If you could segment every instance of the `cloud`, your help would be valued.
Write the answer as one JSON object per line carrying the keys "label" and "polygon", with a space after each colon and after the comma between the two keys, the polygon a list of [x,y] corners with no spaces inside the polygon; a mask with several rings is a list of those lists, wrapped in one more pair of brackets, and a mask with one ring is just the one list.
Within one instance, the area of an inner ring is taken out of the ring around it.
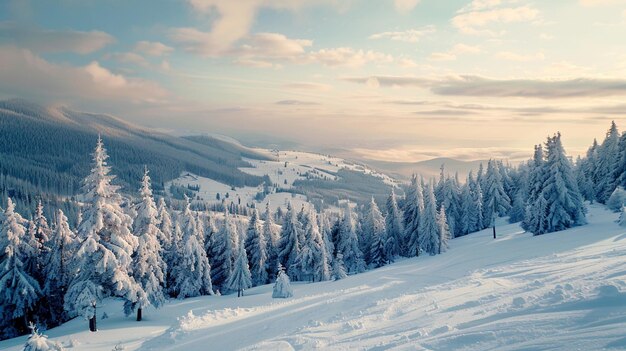
{"label": "cloud", "polygon": [[295,11],[305,7],[327,5],[345,6],[345,2],[336,0],[213,0],[186,0],[196,14],[206,14],[211,20],[211,32],[202,32],[192,28],[180,28],[174,29],[173,38],[183,38],[188,41],[182,44],[191,44],[202,42],[202,54],[206,56],[213,56],[231,48],[231,45],[247,35],[259,10],[265,8]]}
{"label": "cloud", "polygon": [[278,64],[277,64],[267,61],[252,59],[240,58],[242,59],[237,59],[233,62],[238,65],[259,68],[281,68],[282,66]]}
{"label": "cloud", "polygon": [[452,53],[457,55],[460,54],[476,54],[481,52],[481,50],[479,46],[473,46],[465,44],[460,43],[455,45],[454,46],[450,51]]}
{"label": "cloud", "polygon": [[160,42],[139,41],[135,46],[134,51],[144,55],[153,56],[162,56],[170,54],[174,49]]}
{"label": "cloud", "polygon": [[436,31],[434,26],[427,26],[422,29],[413,29],[402,31],[391,31],[373,34],[367,38],[373,40],[384,39],[388,39],[394,41],[400,41],[405,42],[414,43],[418,42],[421,38]]}
{"label": "cloud", "polygon": [[297,100],[280,100],[282,101],[278,101],[274,104],[279,105],[304,105],[302,106],[311,105],[320,105],[320,104],[316,102]]}
{"label": "cloud", "polygon": [[393,62],[393,56],[370,50],[366,51],[362,50],[357,50],[347,47],[340,47],[342,48],[322,49],[308,54],[308,61],[315,62],[331,67],[345,66],[350,67],[359,67],[369,63],[388,63]]}
{"label": "cloud", "polygon": [[238,56],[251,57],[278,58],[292,59],[305,53],[305,48],[312,45],[312,40],[296,39],[291,39],[282,34],[276,33],[257,33],[248,37],[245,43],[239,47],[230,51],[229,54]]}
{"label": "cloud", "polygon": [[60,65],[49,62],[26,49],[4,46],[0,46],[0,91],[10,96],[27,96],[50,101],[61,100],[88,101],[103,104],[113,101],[120,103],[155,103],[167,98],[168,92],[154,82],[136,78],[130,78],[113,72],[103,67],[96,60],[85,66],[78,66]]}
{"label": "cloud", "polygon": [[518,97],[548,99],[587,97],[626,96],[626,80],[622,79],[588,78],[581,78],[562,80],[516,79],[494,79],[477,76],[467,75],[463,76],[445,77],[437,79],[403,76],[345,77],[341,80],[371,86],[371,82],[375,81],[377,86],[384,87],[402,86],[407,87],[416,87],[426,89],[437,95],[449,96]]}
{"label": "cloud", "polygon": [[459,14],[452,18],[452,25],[457,28],[460,32],[467,34],[493,34],[495,33],[485,28],[492,24],[505,23],[526,22],[534,20],[538,17],[539,11],[533,7],[527,6],[520,6],[518,7],[488,8],[484,10],[471,10]]}
{"label": "cloud", "polygon": [[429,57],[430,60],[439,61],[449,61],[456,60],[456,55],[453,54],[448,52],[434,52],[436,53],[432,53]]}
{"label": "cloud", "polygon": [[122,53],[115,53],[106,55],[105,58],[110,58],[122,63],[127,63],[137,65],[143,67],[150,67],[150,62],[146,60],[143,56],[133,52],[124,52]]}
{"label": "cloud", "polygon": [[585,7],[590,7],[601,6],[618,4],[622,4],[626,3],[626,1],[624,0],[579,0],[579,4]]}
{"label": "cloud", "polygon": [[332,90],[332,86],[327,84],[312,82],[292,82],[294,83],[289,83],[284,85],[285,88],[290,89],[306,90],[317,91],[327,91]]}
{"label": "cloud", "polygon": [[87,32],[68,30],[51,30],[31,27],[13,22],[0,22],[0,45],[11,45],[25,48],[37,53],[71,52],[81,54],[88,54],[99,50],[115,41],[111,35],[100,31],[93,31]]}
{"label": "cloud", "polygon": [[502,147],[455,148],[437,149],[422,145],[405,145],[397,147],[382,149],[355,148],[352,151],[365,158],[375,160],[399,162],[414,162],[443,157],[464,161],[483,160],[494,158],[497,159],[504,159],[512,161],[521,161],[526,160],[531,156],[532,149],[526,148]]}
{"label": "cloud", "polygon": [[496,58],[503,60],[521,62],[541,61],[545,59],[544,54],[540,52],[535,54],[526,54],[528,55],[513,53],[515,52],[506,51],[504,52],[500,52],[495,55]]}
{"label": "cloud", "polygon": [[400,12],[409,12],[415,8],[420,1],[421,0],[394,0],[394,5],[396,9]]}

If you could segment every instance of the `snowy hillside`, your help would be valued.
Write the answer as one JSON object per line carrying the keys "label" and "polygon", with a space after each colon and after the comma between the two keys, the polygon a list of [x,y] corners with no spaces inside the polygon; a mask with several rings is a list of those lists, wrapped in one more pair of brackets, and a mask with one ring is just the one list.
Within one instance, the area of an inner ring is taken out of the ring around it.
{"label": "snowy hillside", "polygon": [[[269,201],[274,211],[279,205],[285,209],[288,201],[294,203],[297,208],[306,203],[307,197],[301,194],[295,195],[288,191],[298,192],[298,181],[321,180],[339,186],[338,182],[341,177],[337,174],[340,170],[353,172],[367,176],[385,186],[397,186],[399,182],[387,175],[374,170],[364,165],[353,163],[341,158],[321,154],[296,151],[282,151],[259,149],[252,149],[258,154],[267,156],[267,160],[243,158],[252,167],[240,167],[239,170],[250,175],[262,177],[267,176],[273,184],[271,194],[261,200],[257,198],[257,194],[264,191],[263,185],[257,186],[234,187],[218,181],[186,172],[166,185],[166,189],[172,184],[187,187],[198,188],[195,195],[205,202],[212,203],[220,203],[228,193],[228,201],[245,204],[257,202],[263,205]],[[364,198],[369,198],[365,192]]]}
{"label": "snowy hillside", "polygon": [[[271,286],[267,285],[247,290],[244,298],[234,296],[204,297],[170,301],[160,310],[147,309],[143,323],[122,315],[121,302],[109,298],[98,312],[98,333],[88,333],[86,321],[78,318],[45,333],[52,339],[69,346],[68,350],[111,350],[118,344],[125,350],[223,350],[244,348],[256,350],[330,349],[493,350],[589,350],[626,348],[626,230],[615,223],[617,216],[598,205],[591,205],[588,217],[589,225],[536,237],[522,232],[516,223],[498,226],[498,239],[492,240],[490,229],[453,240],[450,251],[441,255],[408,259],[336,282],[294,283],[295,297],[283,300],[271,298]],[[26,337],[0,342],[0,349],[19,350]],[[104,311],[109,318],[100,320]]]}

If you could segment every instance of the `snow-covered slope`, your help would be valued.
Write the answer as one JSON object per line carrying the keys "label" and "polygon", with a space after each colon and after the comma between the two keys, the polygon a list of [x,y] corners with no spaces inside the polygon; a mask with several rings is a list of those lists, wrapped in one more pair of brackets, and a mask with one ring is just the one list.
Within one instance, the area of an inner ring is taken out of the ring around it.
{"label": "snow-covered slope", "polygon": [[[53,339],[65,343],[74,340],[70,350],[111,350],[118,342],[126,350],[227,350],[244,348],[258,350],[344,349],[457,350],[577,350],[626,349],[626,230],[615,223],[617,215],[593,204],[588,215],[589,225],[538,237],[522,232],[516,224],[498,226],[499,239],[493,240],[490,229],[451,241],[451,250],[443,255],[402,260],[394,264],[340,281],[309,284],[294,284],[295,296],[287,300],[272,299],[270,285],[248,290],[242,299],[234,296],[204,297],[170,302],[160,310],[147,309],[143,323],[124,317],[120,302],[108,300],[104,308],[109,318],[99,321],[99,333],[88,333],[85,320],[76,319],[46,333]],[[18,350],[23,338],[0,342],[0,349]]]}

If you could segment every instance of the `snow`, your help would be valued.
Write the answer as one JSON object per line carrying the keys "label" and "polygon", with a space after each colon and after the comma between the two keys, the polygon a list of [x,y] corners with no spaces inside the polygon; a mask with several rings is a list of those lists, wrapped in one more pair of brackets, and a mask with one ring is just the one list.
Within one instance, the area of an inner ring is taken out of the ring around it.
{"label": "snow", "polygon": [[[385,174],[378,172],[364,165],[350,162],[340,158],[321,154],[296,151],[272,151],[265,149],[255,149],[253,151],[273,157],[276,161],[242,158],[253,166],[240,168],[245,173],[258,176],[268,176],[278,189],[291,189],[296,180],[319,179],[337,180],[336,172],[341,169],[345,169],[363,173],[379,178],[388,185],[397,186],[398,182]],[[225,193],[229,194],[229,200],[236,202],[240,199],[243,204],[256,202],[264,206],[269,200],[273,211],[279,207],[286,208],[286,203],[291,200],[293,207],[299,209],[302,205],[309,206],[306,196],[300,195],[293,195],[288,192],[279,191],[270,194],[261,202],[255,201],[255,196],[263,190],[263,186],[255,187],[234,187],[209,178],[202,177],[188,172],[183,172],[180,177],[166,183],[166,190],[172,184],[183,186],[199,186],[199,191],[194,194],[209,203],[219,203],[216,197],[220,193],[220,199],[224,199]]]}
{"label": "snow", "polygon": [[[131,317],[123,317],[122,300],[106,299],[98,310],[98,320],[105,311],[109,318],[98,321],[99,332],[89,333],[86,320],[79,318],[46,332],[50,340],[75,345],[68,350],[110,350],[119,344],[126,350],[224,350],[236,349],[259,350],[331,349],[464,350],[569,350],[626,349],[626,301],[626,229],[615,224],[618,215],[599,205],[590,205],[587,225],[535,237],[522,231],[517,224],[498,223],[498,238],[494,240],[489,229],[450,241],[450,250],[442,255],[403,259],[393,264],[340,280],[317,283],[292,283],[294,297],[287,299],[272,299],[272,284],[248,289],[244,297],[238,298],[234,295],[200,297],[168,301],[162,309],[147,308],[144,321],[138,323]],[[20,350],[26,341],[26,336],[0,342],[0,349]]]}

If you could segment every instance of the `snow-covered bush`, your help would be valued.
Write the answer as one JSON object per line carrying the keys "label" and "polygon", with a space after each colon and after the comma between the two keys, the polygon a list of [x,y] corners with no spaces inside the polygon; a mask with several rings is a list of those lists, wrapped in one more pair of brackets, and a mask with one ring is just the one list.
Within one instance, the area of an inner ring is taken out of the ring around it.
{"label": "snow-covered bush", "polygon": [[24,347],[23,351],[61,351],[66,350],[58,343],[54,343],[48,340],[46,335],[41,334],[37,329],[35,325],[31,323],[28,327],[31,329],[31,333]]}
{"label": "snow-covered bush", "polygon": [[622,210],[622,208],[626,203],[626,191],[623,187],[619,186],[613,191],[613,192],[608,200],[606,204],[608,208],[615,212],[618,212]]}
{"label": "snow-covered bush", "polygon": [[293,292],[288,275],[284,271],[284,269],[280,265],[277,278],[273,288],[273,292],[272,297],[275,298],[288,298],[293,296]]}

